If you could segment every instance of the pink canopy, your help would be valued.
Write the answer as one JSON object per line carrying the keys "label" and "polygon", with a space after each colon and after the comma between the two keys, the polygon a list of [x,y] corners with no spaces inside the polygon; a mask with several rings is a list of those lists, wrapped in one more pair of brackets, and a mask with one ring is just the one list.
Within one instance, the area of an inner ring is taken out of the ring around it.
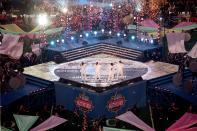
{"label": "pink canopy", "polygon": [[141,24],[142,26],[154,28],[159,28],[159,25],[152,20],[151,19],[147,19],[141,22]]}
{"label": "pink canopy", "polygon": [[[165,130],[168,131],[182,131],[182,130],[186,131],[188,130],[184,128],[186,128],[197,123],[197,114],[194,114],[186,112],[183,116],[172,125],[167,129]],[[188,129],[189,131],[191,130],[189,129]]]}
{"label": "pink canopy", "polygon": [[155,131],[155,130],[145,123],[134,114],[130,111],[129,111],[125,113],[116,117],[116,119],[118,119],[133,125],[145,131]]}
{"label": "pink canopy", "polygon": [[67,120],[56,116],[52,116],[45,121],[36,127],[30,130],[31,131],[45,131],[55,127],[67,121]]}
{"label": "pink canopy", "polygon": [[182,22],[180,23],[173,28],[179,28],[192,25],[193,24],[195,23],[192,22]]}

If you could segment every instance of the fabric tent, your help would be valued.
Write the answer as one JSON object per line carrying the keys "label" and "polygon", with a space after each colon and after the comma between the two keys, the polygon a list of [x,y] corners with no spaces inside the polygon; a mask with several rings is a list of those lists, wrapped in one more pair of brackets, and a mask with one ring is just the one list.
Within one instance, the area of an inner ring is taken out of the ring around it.
{"label": "fabric tent", "polygon": [[29,131],[43,131],[48,130],[57,126],[67,121],[67,120],[56,116],[52,116],[45,121],[39,125]]}
{"label": "fabric tent", "polygon": [[193,58],[197,58],[197,41],[196,43],[193,47],[189,52],[187,55]]}
{"label": "fabric tent", "polygon": [[147,19],[143,21],[140,23],[140,24],[145,27],[157,28],[157,30],[160,26],[152,20],[151,19]]}
{"label": "fabric tent", "polygon": [[116,117],[116,119],[118,119],[128,123],[137,127],[145,131],[155,131],[155,130],[145,123],[134,114],[130,111],[129,111],[125,113]]}
{"label": "fabric tent", "polygon": [[136,131],[134,130],[123,129],[115,128],[107,127],[103,127],[103,131]]}
{"label": "fabric tent", "polygon": [[187,127],[188,129],[188,127],[197,123],[197,114],[194,114],[186,112],[183,116],[172,125],[167,129],[165,130],[168,131],[175,131],[186,130]]}
{"label": "fabric tent", "polygon": [[20,27],[15,24],[7,24],[5,25],[0,25],[0,27],[1,27],[8,31],[20,33],[25,33],[25,31],[23,31]]}

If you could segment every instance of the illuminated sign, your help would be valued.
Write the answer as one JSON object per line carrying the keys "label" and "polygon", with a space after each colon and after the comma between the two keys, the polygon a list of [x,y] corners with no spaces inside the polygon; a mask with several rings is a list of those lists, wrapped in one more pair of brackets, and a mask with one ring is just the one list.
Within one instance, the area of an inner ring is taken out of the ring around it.
{"label": "illuminated sign", "polygon": [[125,97],[124,97],[121,95],[114,95],[116,96],[112,96],[110,100],[108,101],[107,106],[108,110],[114,112],[118,111],[125,103]]}
{"label": "illuminated sign", "polygon": [[93,107],[94,109],[92,102],[89,98],[89,97],[82,94],[78,96],[75,101],[76,106],[82,110],[82,111],[87,112],[92,111]]}

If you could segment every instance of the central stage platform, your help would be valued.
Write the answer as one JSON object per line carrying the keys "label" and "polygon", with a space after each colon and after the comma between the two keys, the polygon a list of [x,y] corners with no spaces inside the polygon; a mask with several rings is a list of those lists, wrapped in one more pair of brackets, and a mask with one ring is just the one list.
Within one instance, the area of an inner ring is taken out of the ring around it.
{"label": "central stage platform", "polygon": [[[57,64],[53,62],[50,62],[25,68],[25,72],[23,73],[30,75],[47,80],[52,81],[57,81],[61,80],[61,82],[63,82],[73,84],[76,86],[83,87],[91,87],[92,90],[96,89],[92,87],[103,87],[103,90],[108,89],[108,88],[116,85],[116,87],[123,83],[128,84],[134,83],[140,80],[149,80],[155,78],[164,76],[173,73],[177,72],[179,66],[166,63],[160,62],[149,61],[144,63],[136,61],[125,59],[118,57],[106,54],[98,54],[100,55],[96,55],[73,61],[60,64]],[[113,81],[107,81],[107,77],[108,73],[107,69],[110,63],[116,63],[121,60],[124,64],[124,79],[119,79],[115,77]],[[94,74],[95,72],[94,65],[97,61],[98,62],[102,65],[101,80],[94,80]],[[87,80],[85,81],[82,80],[80,74],[80,66],[81,62],[87,63],[88,65],[86,69],[87,71]]]}
{"label": "central stage platform", "polygon": [[122,38],[110,38],[105,40],[101,40],[90,38],[92,39],[86,39],[82,38],[77,41],[68,41],[64,43],[59,42],[53,45],[49,44],[48,45],[47,47],[43,49],[43,55],[46,61],[55,61],[58,63],[75,60],[78,59],[102,53],[113,55],[124,58],[132,60],[142,61],[146,61],[152,59],[157,59],[157,60],[162,57],[162,46],[158,44],[144,43],[146,42],[126,40]]}

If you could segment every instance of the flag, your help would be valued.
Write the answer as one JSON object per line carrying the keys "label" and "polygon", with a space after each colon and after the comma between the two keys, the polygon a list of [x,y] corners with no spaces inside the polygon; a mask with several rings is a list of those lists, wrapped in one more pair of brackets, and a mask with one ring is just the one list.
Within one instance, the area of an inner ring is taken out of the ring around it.
{"label": "flag", "polygon": [[0,131],[13,131],[9,129],[4,127],[0,126]]}
{"label": "flag", "polygon": [[56,116],[52,116],[45,121],[36,127],[30,130],[31,131],[45,131],[55,127],[67,121],[67,120]]}
{"label": "flag", "polygon": [[23,52],[23,42],[19,42],[19,40],[20,36],[18,35],[3,34],[3,37],[2,42],[0,46],[0,54],[4,54],[9,56],[15,59],[19,59],[21,56]]}
{"label": "flag", "polygon": [[29,128],[36,122],[39,117],[40,116],[36,116],[22,115],[18,115],[14,114],[14,117],[17,125],[19,129],[19,131],[28,131]]}

